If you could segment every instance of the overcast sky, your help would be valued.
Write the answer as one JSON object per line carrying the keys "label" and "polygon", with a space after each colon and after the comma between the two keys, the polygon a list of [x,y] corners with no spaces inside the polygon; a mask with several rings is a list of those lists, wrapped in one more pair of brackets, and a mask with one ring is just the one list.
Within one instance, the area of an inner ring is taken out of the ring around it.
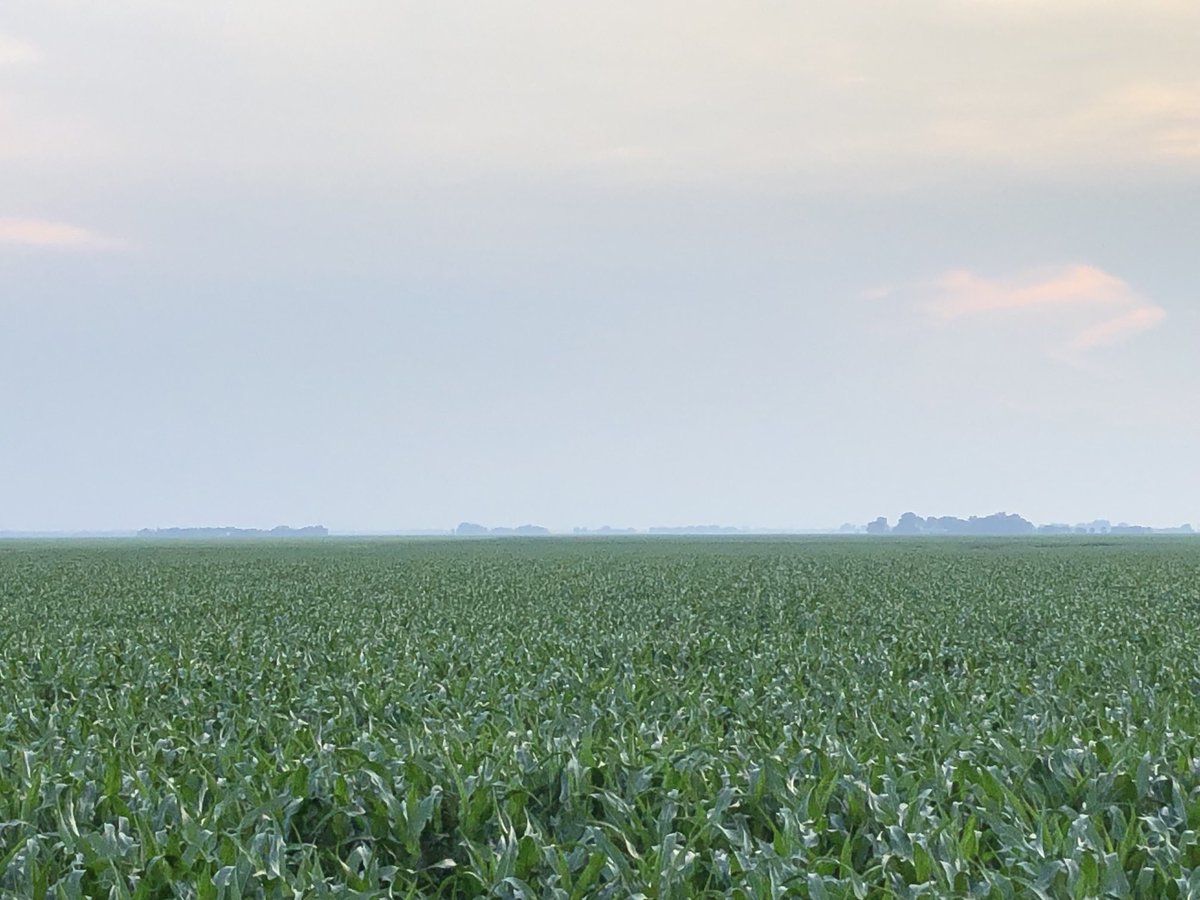
{"label": "overcast sky", "polygon": [[538,523],[551,527],[712,523],[770,527],[827,526],[884,516],[1018,512],[1037,521],[1200,522],[1200,5],[1193,0],[928,0],[908,2],[456,2],[216,2],[11,0],[0,20],[0,530],[323,523],[338,531]]}

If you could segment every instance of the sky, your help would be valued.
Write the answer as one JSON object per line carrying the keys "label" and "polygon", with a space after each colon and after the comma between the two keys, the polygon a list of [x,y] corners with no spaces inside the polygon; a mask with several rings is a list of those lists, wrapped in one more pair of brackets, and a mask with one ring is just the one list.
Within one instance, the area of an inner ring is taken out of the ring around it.
{"label": "sky", "polygon": [[769,528],[825,527],[884,516],[1019,513],[1038,522],[1125,521],[1162,525],[1200,522],[1200,8],[1193,0],[958,0],[494,2],[9,0],[0,17],[0,531],[322,523],[341,532],[535,523],[554,528],[712,523]]}

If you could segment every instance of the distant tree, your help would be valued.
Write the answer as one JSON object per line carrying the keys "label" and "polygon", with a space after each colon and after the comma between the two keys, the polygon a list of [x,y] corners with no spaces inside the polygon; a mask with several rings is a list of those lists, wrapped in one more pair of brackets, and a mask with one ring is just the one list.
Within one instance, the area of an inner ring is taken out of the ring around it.
{"label": "distant tree", "polygon": [[880,535],[887,534],[891,531],[888,521],[886,517],[881,516],[866,525],[866,533],[874,535]]}
{"label": "distant tree", "polygon": [[1037,529],[1031,522],[1016,514],[1008,514],[1000,512],[984,517],[972,517],[969,521],[971,533],[982,535],[1018,535],[1035,533]]}
{"label": "distant tree", "polygon": [[892,533],[900,535],[916,535],[924,532],[925,521],[914,513],[910,512],[906,512],[899,519]]}

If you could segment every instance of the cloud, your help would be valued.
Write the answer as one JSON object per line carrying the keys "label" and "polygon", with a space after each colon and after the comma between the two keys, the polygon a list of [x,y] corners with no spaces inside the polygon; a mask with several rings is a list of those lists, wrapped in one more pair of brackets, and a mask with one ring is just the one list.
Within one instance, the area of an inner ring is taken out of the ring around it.
{"label": "cloud", "polygon": [[28,247],[54,249],[117,249],[127,246],[126,242],[98,234],[85,228],[69,224],[35,219],[0,218],[0,245],[12,245]]}
{"label": "cloud", "polygon": [[1137,301],[1136,295],[1124,281],[1092,266],[1076,265],[1032,273],[1007,281],[991,280],[965,270],[952,270],[935,279],[934,286],[940,294],[927,305],[928,311],[945,318],[999,311],[1070,305],[1125,304]]}
{"label": "cloud", "polygon": [[[18,98],[0,125],[0,156],[60,171],[82,163],[136,176],[227,173],[308,185],[314,176],[359,183],[491,176],[612,178],[662,184],[761,181],[876,193],[950,180],[966,171],[990,179],[1013,171],[1072,180],[1192,171],[1200,158],[1200,125],[1191,113],[1200,83],[1200,58],[1187,38],[1200,23],[1196,0],[965,0],[883,5],[860,0],[820,5],[820,15],[803,4],[731,4],[724,0],[648,4],[627,0],[598,5],[583,16],[566,5],[482,4],[465,18],[448,5],[381,4],[363,16],[339,17],[330,5],[265,0],[258,4],[225,4],[217,17],[205,5],[132,3],[131,15],[112,15],[105,4],[79,5],[70,28],[45,45],[56,73]],[[0,38],[0,61],[37,58],[38,49],[15,38]]]}
{"label": "cloud", "polygon": [[863,290],[860,293],[861,299],[872,302],[885,300],[895,293],[895,288],[890,285],[880,285]]}
{"label": "cloud", "polygon": [[1132,310],[1116,318],[1105,321],[1090,327],[1077,334],[1071,344],[1071,349],[1078,351],[1085,351],[1093,348],[1107,346],[1118,343],[1141,332],[1156,328],[1166,317],[1165,309],[1155,306],[1147,306]]}
{"label": "cloud", "polygon": [[33,62],[39,59],[40,55],[34,46],[24,41],[0,34],[0,65]]}
{"label": "cloud", "polygon": [[1185,82],[1147,82],[1128,86],[1107,96],[1091,114],[1091,121],[1107,127],[1109,131],[1131,139],[1153,157],[1163,161],[1200,160],[1200,81]]}
{"label": "cloud", "polygon": [[1008,323],[1027,323],[1052,334],[1057,327],[1063,327],[1068,334],[1050,349],[1057,355],[1075,358],[1093,349],[1114,345],[1161,325],[1167,312],[1140,294],[1124,280],[1095,266],[1077,264],[1040,269],[1007,279],[991,279],[967,270],[949,270],[925,285],[926,294],[931,288],[934,295],[918,304],[925,315],[943,323],[959,321],[993,324]]}

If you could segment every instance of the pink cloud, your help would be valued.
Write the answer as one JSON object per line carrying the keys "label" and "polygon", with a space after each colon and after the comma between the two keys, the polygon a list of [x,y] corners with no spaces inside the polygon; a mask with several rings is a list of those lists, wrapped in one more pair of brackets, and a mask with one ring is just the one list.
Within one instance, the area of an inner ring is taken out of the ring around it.
{"label": "pink cloud", "polygon": [[1120,305],[1136,300],[1136,294],[1124,281],[1095,267],[1084,265],[1074,265],[1041,272],[1006,281],[991,280],[965,270],[950,270],[933,282],[940,295],[928,305],[929,311],[947,318],[993,311],[1028,309],[1068,305],[1107,304]]}
{"label": "pink cloud", "polygon": [[1071,348],[1077,351],[1085,351],[1093,348],[1113,345],[1137,334],[1157,327],[1166,318],[1166,311],[1160,307],[1151,305],[1132,310],[1125,314],[1089,327],[1077,334],[1071,344]]}
{"label": "pink cloud", "polygon": [[1113,345],[1159,326],[1166,317],[1166,311],[1148,300],[1122,279],[1095,266],[1077,264],[1043,269],[1006,279],[987,278],[967,270],[951,270],[926,284],[933,289],[933,297],[920,305],[926,314],[944,322],[985,320],[992,325],[999,316],[1012,323],[1026,322],[1041,333],[1064,329],[1068,332],[1050,351],[1056,356],[1075,359],[1093,349]]}
{"label": "pink cloud", "polygon": [[125,246],[124,242],[103,236],[84,228],[68,224],[34,219],[0,218],[0,246],[5,244],[39,248],[62,249],[113,249]]}

